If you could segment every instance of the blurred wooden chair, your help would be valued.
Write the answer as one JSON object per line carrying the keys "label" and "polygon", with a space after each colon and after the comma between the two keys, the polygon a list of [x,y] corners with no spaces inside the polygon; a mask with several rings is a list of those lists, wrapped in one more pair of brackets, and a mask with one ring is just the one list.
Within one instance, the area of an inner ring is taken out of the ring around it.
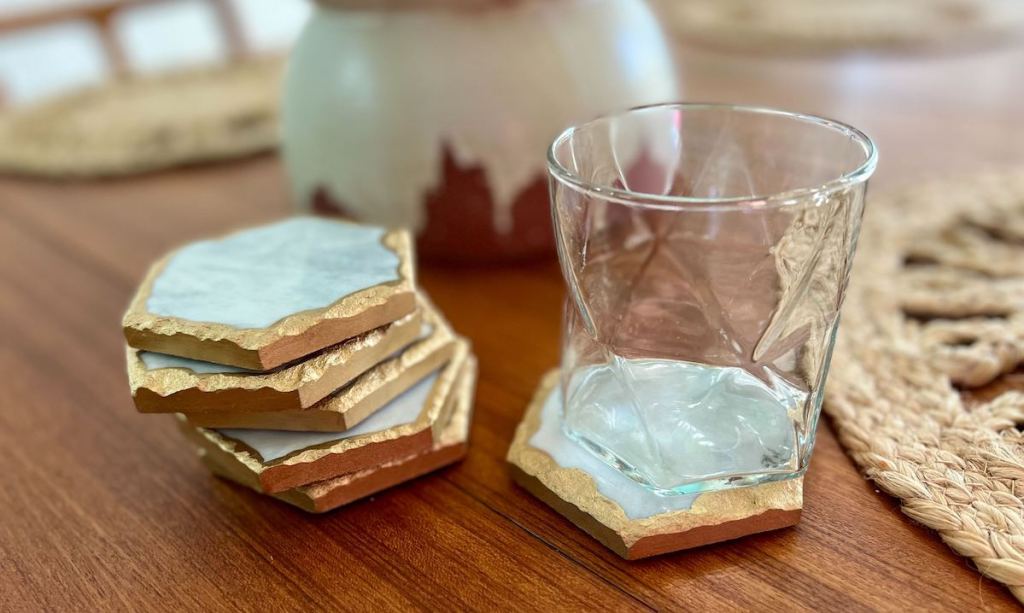
{"label": "blurred wooden chair", "polygon": [[[66,22],[83,21],[91,23],[97,32],[111,75],[116,78],[130,76],[131,68],[124,47],[116,32],[114,21],[120,13],[140,6],[176,2],[176,0],[87,0],[79,5],[50,7],[4,15],[0,14],[0,36],[12,33]],[[231,0],[201,0],[211,6],[225,43],[228,55],[227,60],[233,63],[249,57],[250,51],[236,8]],[[0,83],[0,108],[4,107],[6,98],[3,83]]]}

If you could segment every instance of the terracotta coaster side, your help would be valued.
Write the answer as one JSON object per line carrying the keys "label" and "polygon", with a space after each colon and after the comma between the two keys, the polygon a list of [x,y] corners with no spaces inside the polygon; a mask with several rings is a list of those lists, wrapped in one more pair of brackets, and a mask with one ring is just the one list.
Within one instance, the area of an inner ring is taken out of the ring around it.
{"label": "terracotta coaster side", "polygon": [[414,342],[419,336],[425,305],[416,311],[396,321],[346,341],[302,361],[271,372],[213,373],[197,373],[184,367],[147,368],[138,349],[127,347],[128,377],[137,411],[145,413],[198,413],[208,411],[266,412],[296,410],[310,407],[345,385],[390,355]]}
{"label": "terracotta coaster side", "polygon": [[444,408],[451,394],[457,376],[462,369],[468,356],[468,345],[460,340],[454,358],[440,373],[419,416],[414,422],[388,429],[307,448],[270,462],[265,462],[245,445],[210,429],[196,428],[184,422],[184,416],[179,417],[186,434],[208,450],[219,450],[233,457],[248,471],[254,474],[264,492],[277,493],[337,475],[376,466],[392,458],[412,456],[428,451],[434,443],[433,425],[444,415]]}
{"label": "terracotta coaster side", "polygon": [[[470,358],[462,372],[455,393],[448,404],[451,414],[437,442],[430,451],[411,457],[389,462],[370,469],[345,475],[275,494],[274,497],[312,513],[323,513],[434,471],[462,459],[468,450],[468,441],[476,376],[476,359]],[[200,451],[204,465],[216,475],[235,481],[260,492],[258,480],[235,460],[223,453],[209,452],[204,446]]]}
{"label": "terracotta coaster side", "polygon": [[[311,513],[325,513],[440,469],[464,458],[468,450],[467,444],[459,443],[439,448],[405,460],[347,476],[323,495],[315,497],[298,489],[288,490],[272,496]],[[237,471],[229,468],[201,449],[203,464],[215,475],[234,481],[258,491],[259,487],[255,487]]]}
{"label": "terracotta coaster side", "polygon": [[217,323],[196,322],[151,314],[146,307],[154,283],[173,256],[174,251],[151,267],[124,316],[122,326],[127,343],[135,348],[260,371],[270,370],[399,319],[413,312],[416,308],[415,279],[411,239],[407,231],[389,231],[381,241],[399,256],[398,281],[378,285],[344,296],[326,307],[293,314],[266,328],[244,329]]}
{"label": "terracotta coaster side", "polygon": [[456,351],[456,338],[449,326],[436,312],[428,312],[428,319],[435,327],[431,335],[413,343],[395,357],[382,362],[358,376],[343,389],[308,408],[297,410],[249,412],[235,411],[212,411],[197,413],[187,412],[189,421],[200,428],[237,428],[337,432],[343,432],[354,427],[409,388],[451,360]]}
{"label": "terracotta coaster side", "polygon": [[698,496],[689,510],[671,511],[640,519],[630,519],[615,501],[603,495],[590,475],[580,469],[560,467],[547,452],[530,446],[529,441],[539,427],[541,410],[549,395],[558,384],[558,371],[554,370],[544,377],[519,426],[508,454],[513,478],[526,489],[596,539],[626,559],[637,559],[740,537],[751,534],[795,525],[799,520],[802,508],[802,478],[750,487],[712,492]]}
{"label": "terracotta coaster side", "polygon": [[620,556],[629,559],[629,548],[620,534],[600,522],[575,505],[562,499],[534,476],[527,473],[512,462],[510,469],[513,480],[527,491],[595,539]]}
{"label": "terracotta coaster side", "polygon": [[634,560],[693,548],[796,525],[801,517],[801,509],[789,510],[770,510],[749,518],[728,521],[717,525],[696,527],[680,533],[655,534],[642,537],[628,545],[621,535],[598,521],[575,505],[560,498],[535,477],[512,464],[511,469],[514,481],[588,534],[625,559]]}

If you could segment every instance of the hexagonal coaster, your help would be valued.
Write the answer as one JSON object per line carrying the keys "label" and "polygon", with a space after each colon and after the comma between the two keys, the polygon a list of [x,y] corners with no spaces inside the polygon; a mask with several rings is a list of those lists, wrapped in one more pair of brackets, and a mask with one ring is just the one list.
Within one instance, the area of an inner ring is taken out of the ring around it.
{"label": "hexagonal coaster", "polygon": [[128,378],[136,408],[142,413],[196,413],[206,411],[254,412],[299,410],[310,407],[338,390],[367,370],[417,339],[431,335],[432,326],[424,321],[425,306],[396,321],[338,344],[302,361],[268,372],[248,371],[235,367],[127,348]]}
{"label": "hexagonal coaster", "polygon": [[420,338],[404,349],[373,366],[342,388],[321,401],[306,409],[272,411],[258,410],[186,412],[191,425],[209,428],[240,428],[299,431],[344,432],[354,427],[419,381],[439,369],[453,357],[456,346],[456,336],[444,319],[432,307],[424,309],[424,320]]}
{"label": "hexagonal coaster", "polygon": [[219,239],[196,242],[176,250],[151,268],[122,321],[127,344],[138,349],[260,371],[270,370],[402,318],[416,310],[410,236],[405,232],[312,217],[300,217],[238,232]]}
{"label": "hexagonal coaster", "polygon": [[604,463],[567,437],[559,426],[562,407],[557,369],[544,377],[518,428],[507,457],[515,481],[594,538],[626,559],[637,559],[685,549],[794,525],[799,521],[802,508],[802,478],[708,493],[677,496],[661,496],[653,493]]}
{"label": "hexagonal coaster", "polygon": [[240,467],[253,476],[263,492],[275,493],[352,472],[365,470],[397,458],[408,457],[425,453],[432,448],[448,418],[445,412],[454,384],[468,357],[468,345],[461,341],[457,346],[455,356],[444,368],[421,381],[357,426],[345,433],[300,432],[275,430],[209,429],[190,426],[183,416],[179,418],[184,432],[204,449],[225,453],[234,457]]}
{"label": "hexagonal coaster", "polygon": [[[431,449],[424,453],[386,462],[372,468],[350,473],[278,493],[273,496],[310,512],[319,513],[326,512],[441,468],[462,459],[467,451],[476,376],[476,362],[471,356],[457,382],[455,392],[450,400],[451,417]],[[220,450],[206,447],[198,449],[203,462],[213,473],[261,492],[258,480],[235,457]]]}

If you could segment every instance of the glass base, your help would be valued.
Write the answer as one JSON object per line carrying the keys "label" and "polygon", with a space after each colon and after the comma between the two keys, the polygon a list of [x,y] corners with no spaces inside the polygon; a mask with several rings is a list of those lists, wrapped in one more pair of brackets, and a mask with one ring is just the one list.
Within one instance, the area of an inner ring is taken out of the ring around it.
{"label": "glass base", "polygon": [[567,437],[613,468],[653,493],[662,496],[679,496],[753,486],[803,477],[807,467],[795,470],[773,471],[744,474],[731,474],[727,476],[710,476],[705,479],[689,482],[667,489],[650,482],[642,472],[603,446],[588,439],[577,435],[563,426],[563,430]]}
{"label": "glass base", "polygon": [[609,363],[581,368],[571,378],[563,423],[564,434],[610,465],[652,491],[672,495],[749,485],[800,476],[803,456],[797,426],[808,395],[775,376],[761,380],[741,368],[712,366],[672,360],[626,359],[615,356]]}

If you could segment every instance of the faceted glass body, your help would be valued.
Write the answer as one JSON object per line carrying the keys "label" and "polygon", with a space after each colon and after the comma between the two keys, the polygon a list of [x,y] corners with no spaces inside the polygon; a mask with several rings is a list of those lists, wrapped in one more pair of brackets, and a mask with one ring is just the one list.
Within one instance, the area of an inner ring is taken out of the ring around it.
{"label": "faceted glass body", "polygon": [[828,120],[764,109],[710,105],[662,105],[631,110],[566,130],[553,144],[549,154],[553,216],[561,264],[569,292],[565,311],[562,366],[565,429],[569,436],[635,480],[662,494],[691,493],[800,476],[808,465],[834,338],[862,215],[866,184],[877,159],[872,142],[857,130]]}

